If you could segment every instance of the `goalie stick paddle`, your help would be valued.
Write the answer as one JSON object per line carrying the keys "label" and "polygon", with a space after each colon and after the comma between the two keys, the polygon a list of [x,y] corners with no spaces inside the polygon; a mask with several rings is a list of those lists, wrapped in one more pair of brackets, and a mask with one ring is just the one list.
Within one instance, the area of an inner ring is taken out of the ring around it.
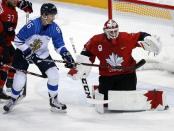
{"label": "goalie stick paddle", "polygon": [[106,104],[112,101],[108,100],[101,100],[93,99],[91,96],[89,88],[87,81],[85,77],[84,77],[81,79],[84,90],[86,95],[87,103],[92,104]]}

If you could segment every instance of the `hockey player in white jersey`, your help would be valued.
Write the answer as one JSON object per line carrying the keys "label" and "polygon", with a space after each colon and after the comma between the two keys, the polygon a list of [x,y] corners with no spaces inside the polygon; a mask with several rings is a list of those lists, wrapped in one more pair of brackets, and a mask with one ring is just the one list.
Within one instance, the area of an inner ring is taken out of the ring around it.
{"label": "hockey player in white jersey", "polygon": [[[62,35],[61,29],[59,27],[55,22],[53,22],[57,13],[57,9],[55,5],[51,3],[44,3],[41,7],[41,16],[35,19],[30,21],[27,25],[23,26],[23,27],[16,36],[14,41],[17,48],[12,66],[20,70],[27,70],[29,66],[30,63],[33,63],[38,66],[38,67],[42,73],[46,77],[48,77],[47,88],[48,86],[48,91],[50,102],[51,110],[54,111],[65,111],[67,107],[66,106],[66,105],[59,102],[58,97],[58,82],[59,76],[58,69],[55,64],[54,62],[47,62],[43,60],[52,60],[51,56],[50,56],[48,48],[48,44],[51,39],[57,53],[61,55],[64,61],[65,59],[66,63],[64,67],[71,68],[75,67],[74,60],[71,55],[69,51],[66,49]],[[12,109],[16,103],[23,86],[24,86],[26,79],[26,74],[23,72],[17,71],[15,75],[13,85],[11,98],[8,102],[3,108],[7,112],[12,110]]]}

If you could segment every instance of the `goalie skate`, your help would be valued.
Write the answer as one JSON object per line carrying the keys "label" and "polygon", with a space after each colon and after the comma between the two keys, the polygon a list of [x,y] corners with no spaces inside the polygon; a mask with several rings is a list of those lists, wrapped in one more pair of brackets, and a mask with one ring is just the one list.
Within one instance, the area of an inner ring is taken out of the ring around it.
{"label": "goalie skate", "polygon": [[[57,95],[54,97],[50,97],[50,103],[51,109],[49,109],[53,112],[66,112],[67,107],[66,106],[66,105],[61,103],[61,102],[58,101],[57,96]],[[49,94],[49,96],[50,96],[50,95]]]}

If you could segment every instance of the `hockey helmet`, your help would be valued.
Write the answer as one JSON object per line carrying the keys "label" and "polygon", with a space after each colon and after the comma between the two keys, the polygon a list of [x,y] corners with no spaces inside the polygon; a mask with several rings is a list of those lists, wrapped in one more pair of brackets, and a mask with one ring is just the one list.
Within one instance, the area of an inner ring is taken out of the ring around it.
{"label": "hockey helmet", "polygon": [[41,15],[45,14],[46,15],[56,15],[57,13],[57,9],[55,5],[51,3],[44,3],[41,7],[40,11]]}
{"label": "hockey helmet", "polygon": [[109,20],[105,22],[103,29],[103,30],[106,35],[108,39],[116,39],[117,38],[119,33],[119,29],[118,25],[114,20],[110,19]]}

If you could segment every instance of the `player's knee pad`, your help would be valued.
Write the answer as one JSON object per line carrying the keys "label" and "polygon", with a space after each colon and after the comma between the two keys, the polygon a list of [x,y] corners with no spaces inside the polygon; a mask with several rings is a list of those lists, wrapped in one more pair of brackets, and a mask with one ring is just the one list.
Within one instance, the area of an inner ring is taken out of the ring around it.
{"label": "player's knee pad", "polygon": [[13,82],[13,87],[16,91],[20,91],[24,86],[26,81],[26,74],[22,72],[19,71],[18,70],[15,74]]}
{"label": "player's knee pad", "polygon": [[45,73],[47,75],[48,79],[48,84],[53,85],[57,85],[59,80],[59,73],[57,67],[51,67],[53,68],[49,68]]}

